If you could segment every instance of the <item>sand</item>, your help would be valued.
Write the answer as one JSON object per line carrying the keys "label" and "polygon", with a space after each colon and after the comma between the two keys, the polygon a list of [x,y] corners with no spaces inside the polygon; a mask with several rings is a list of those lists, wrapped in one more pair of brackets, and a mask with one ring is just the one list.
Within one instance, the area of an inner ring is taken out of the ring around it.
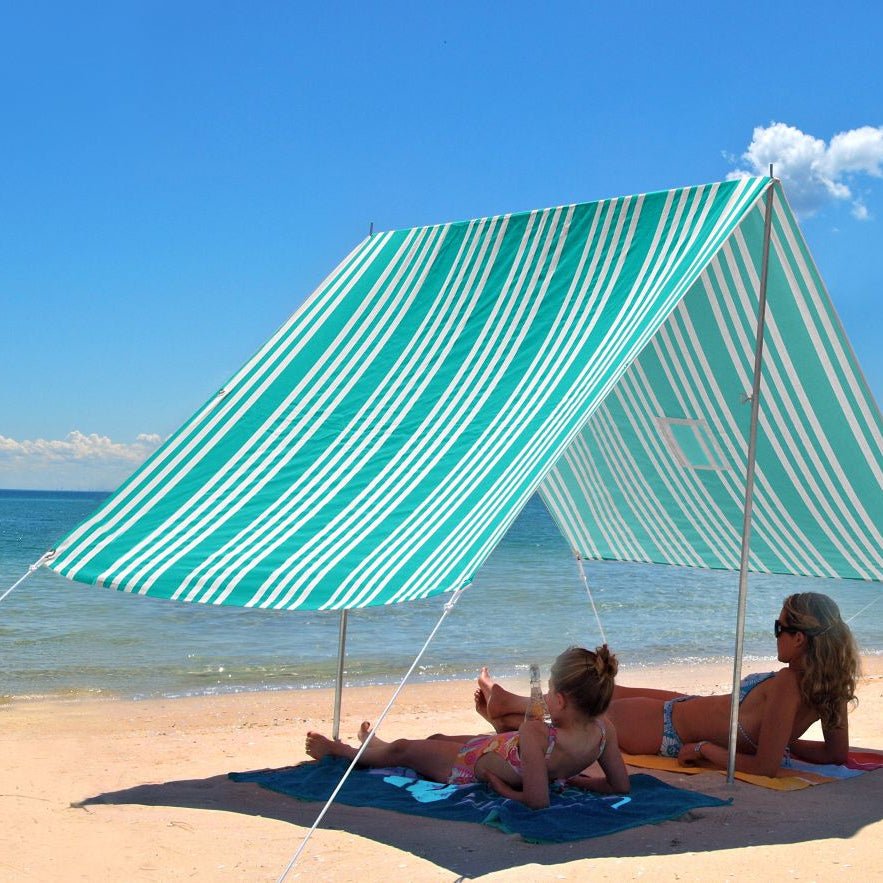
{"label": "sand", "polygon": [[[321,804],[299,802],[227,778],[228,771],[284,766],[305,759],[302,740],[307,729],[331,730],[332,694],[321,689],[162,700],[13,700],[0,707],[0,881],[76,881],[277,880],[317,816]],[[664,781],[734,800],[730,807],[702,809],[677,820],[565,845],[531,845],[485,826],[436,821],[371,809],[333,806],[287,879],[311,881],[453,880],[523,881],[546,880],[883,880],[883,769],[854,779],[791,792],[777,792],[739,782],[729,787],[723,775],[657,773]],[[433,731],[480,732],[480,722],[471,707],[471,682],[409,684],[381,729],[386,737],[423,735]],[[883,658],[866,658],[859,708],[849,718],[853,747],[883,750]],[[702,692],[727,689],[731,672],[719,666],[621,671],[620,682]],[[374,719],[393,693],[393,687],[349,688],[344,695],[341,735],[354,734],[361,719]],[[753,664],[746,671],[768,669],[771,665]]]}

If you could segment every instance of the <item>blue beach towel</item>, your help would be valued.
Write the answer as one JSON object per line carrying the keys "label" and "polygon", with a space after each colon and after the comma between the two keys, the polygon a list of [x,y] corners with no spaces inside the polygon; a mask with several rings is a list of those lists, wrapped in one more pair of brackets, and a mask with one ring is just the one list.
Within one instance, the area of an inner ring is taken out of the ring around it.
{"label": "blue beach towel", "polygon": [[[594,837],[678,817],[695,808],[724,806],[731,802],[693,791],[678,789],[646,774],[632,774],[630,795],[600,795],[574,788],[553,792],[550,807],[533,811],[516,801],[501,797],[484,784],[446,785],[421,779],[412,769],[395,768],[355,770],[335,800],[351,806],[368,806],[435,818],[488,824],[532,842],[564,842]],[[328,756],[324,760],[281,769],[230,773],[230,778],[238,782],[252,782],[270,790],[303,800],[326,801],[348,767],[345,760]]]}

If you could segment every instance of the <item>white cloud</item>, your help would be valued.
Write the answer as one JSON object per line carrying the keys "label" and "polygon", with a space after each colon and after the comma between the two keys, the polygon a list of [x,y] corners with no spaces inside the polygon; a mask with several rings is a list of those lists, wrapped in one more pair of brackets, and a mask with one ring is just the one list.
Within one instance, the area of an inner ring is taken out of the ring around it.
{"label": "white cloud", "polygon": [[832,174],[855,172],[863,172],[878,178],[883,176],[883,127],[864,126],[860,128],[837,134],[831,140],[827,154],[827,161]]}
{"label": "white cloud", "polygon": [[140,434],[134,443],[113,442],[109,437],[94,433],[86,434],[74,429],[62,440],[37,439],[20,441],[0,435],[0,487],[42,489],[96,489],[105,490],[114,488],[159,446],[161,439],[157,434]]}
{"label": "white cloud", "polygon": [[787,124],[774,122],[767,127],[759,126],[754,129],[752,140],[740,159],[749,167],[736,169],[728,175],[728,179],[768,174],[770,162],[774,164],[774,174],[782,180],[789,201],[797,213],[807,217],[814,214],[830,201],[852,201],[852,215],[859,220],[869,220],[871,215],[862,199],[854,193],[855,181],[859,175],[883,178],[883,127],[864,126],[834,135],[828,143]]}

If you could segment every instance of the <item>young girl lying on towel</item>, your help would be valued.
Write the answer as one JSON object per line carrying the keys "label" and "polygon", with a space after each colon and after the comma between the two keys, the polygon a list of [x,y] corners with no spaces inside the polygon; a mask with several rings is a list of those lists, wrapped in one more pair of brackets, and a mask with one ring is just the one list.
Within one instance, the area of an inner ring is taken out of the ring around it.
{"label": "young girl lying on towel", "polygon": [[[740,690],[736,770],[772,777],[790,755],[812,763],[845,764],[849,747],[847,704],[855,699],[856,682],[859,672],[859,657],[851,631],[843,621],[836,603],[825,594],[803,593],[788,596],[774,626],[778,659],[787,666],[778,671],[744,677]],[[616,725],[622,749],[631,754],[657,754],[676,758],[685,766],[704,761],[726,768],[731,695],[694,696],[666,690],[616,687],[607,716]],[[528,701],[496,685],[484,668],[476,695],[476,709],[498,729],[505,729],[522,713]],[[821,721],[824,742],[799,738],[815,721]]]}
{"label": "young girl lying on towel", "polygon": [[[600,793],[627,793],[631,787],[618,745],[615,726],[603,716],[612,699],[618,660],[604,644],[593,652],[573,646],[556,658],[544,699],[553,725],[549,726],[539,719],[522,719],[512,731],[479,736],[431,736],[425,739],[399,739],[388,743],[373,736],[359,762],[370,767],[405,766],[434,781],[461,785],[485,780],[502,796],[516,800],[534,809],[550,805],[550,782],[565,780]],[[306,752],[317,760],[328,754],[353,759],[358,749],[311,731],[306,736]],[[604,776],[577,775],[597,761]],[[357,737],[364,743],[370,732],[370,725],[364,721]]]}

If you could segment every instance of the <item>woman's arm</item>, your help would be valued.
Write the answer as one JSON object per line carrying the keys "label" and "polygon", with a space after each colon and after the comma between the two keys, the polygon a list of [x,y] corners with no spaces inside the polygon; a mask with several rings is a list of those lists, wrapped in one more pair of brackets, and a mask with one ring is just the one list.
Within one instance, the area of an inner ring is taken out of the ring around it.
{"label": "woman's arm", "polygon": [[[728,765],[728,749],[706,740],[684,744],[678,756],[678,762],[684,766],[693,766],[705,761],[715,766],[726,769]],[[758,775],[775,776],[781,761],[773,768],[759,766],[755,755],[736,753],[735,770]]]}
{"label": "woman's arm", "polygon": [[842,726],[837,728],[823,728],[823,742],[800,739],[791,743],[790,748],[793,756],[811,763],[826,764],[845,764],[848,758],[849,744],[849,738],[847,714],[847,706],[844,702],[841,711]]}

